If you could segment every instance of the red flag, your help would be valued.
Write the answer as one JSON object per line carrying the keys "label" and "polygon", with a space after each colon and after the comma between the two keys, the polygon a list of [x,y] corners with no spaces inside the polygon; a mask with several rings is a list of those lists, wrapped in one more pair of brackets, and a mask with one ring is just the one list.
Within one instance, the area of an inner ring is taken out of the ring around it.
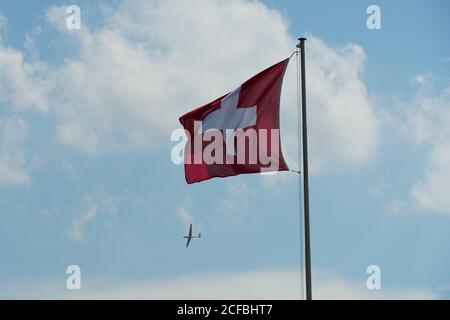
{"label": "red flag", "polygon": [[290,59],[286,59],[266,69],[245,82],[237,89],[213,101],[182,116],[179,120],[185,130],[188,140],[185,147],[184,154],[185,175],[187,183],[195,183],[215,177],[224,177],[242,174],[275,171],[284,171],[288,170],[281,151],[281,144],[279,126],[279,108],[283,77]]}

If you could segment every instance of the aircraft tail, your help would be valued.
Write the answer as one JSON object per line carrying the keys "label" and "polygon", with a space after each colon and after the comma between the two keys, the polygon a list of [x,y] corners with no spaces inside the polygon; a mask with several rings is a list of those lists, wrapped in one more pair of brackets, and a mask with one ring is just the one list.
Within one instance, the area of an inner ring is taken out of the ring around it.
{"label": "aircraft tail", "polygon": [[201,233],[199,233],[198,236],[198,238],[201,238]]}

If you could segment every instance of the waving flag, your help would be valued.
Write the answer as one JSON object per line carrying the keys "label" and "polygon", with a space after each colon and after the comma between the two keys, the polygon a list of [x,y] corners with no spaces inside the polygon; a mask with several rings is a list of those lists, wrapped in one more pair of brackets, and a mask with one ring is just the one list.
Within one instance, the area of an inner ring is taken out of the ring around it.
{"label": "waving flag", "polygon": [[180,122],[184,128],[188,139],[185,147],[184,156],[185,175],[187,183],[195,183],[215,177],[226,177],[241,174],[288,170],[281,151],[281,145],[279,125],[279,114],[280,98],[283,78],[289,59],[286,59],[266,69],[245,82],[235,90],[215,100],[180,117]]}

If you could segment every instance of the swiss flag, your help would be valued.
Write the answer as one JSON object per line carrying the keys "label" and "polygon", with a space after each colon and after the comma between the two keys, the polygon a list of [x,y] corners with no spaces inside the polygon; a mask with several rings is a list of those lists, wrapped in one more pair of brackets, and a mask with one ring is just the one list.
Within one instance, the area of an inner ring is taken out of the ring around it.
{"label": "swiss flag", "polygon": [[189,184],[209,179],[215,177],[224,177],[252,173],[289,170],[282,155],[279,125],[279,114],[280,98],[283,78],[289,59],[285,59],[252,77],[235,90],[217,99],[182,116],[179,120],[185,130],[188,139],[184,151],[185,178]]}

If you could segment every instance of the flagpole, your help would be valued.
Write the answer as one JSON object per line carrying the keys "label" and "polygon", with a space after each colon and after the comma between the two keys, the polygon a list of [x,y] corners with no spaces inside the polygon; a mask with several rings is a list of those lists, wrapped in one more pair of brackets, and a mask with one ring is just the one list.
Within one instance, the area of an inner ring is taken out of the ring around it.
{"label": "flagpole", "polygon": [[300,169],[302,161],[302,143],[300,137],[302,136],[301,119],[300,77],[300,44],[297,44],[295,52],[296,56],[296,80],[297,86],[296,90],[298,129],[298,166],[299,170],[290,170],[298,174],[298,194],[299,226],[299,246],[300,250],[299,259],[300,290],[300,298],[301,300],[305,298],[305,279],[304,274],[305,270],[304,255],[304,223],[302,205],[303,207],[302,188],[302,177]]}
{"label": "flagpole", "polygon": [[303,193],[304,217],[305,263],[306,293],[306,300],[312,300],[312,290],[311,267],[311,253],[310,230],[309,198],[309,186],[308,163],[307,125],[306,100],[305,60],[305,44],[306,38],[298,38],[299,42],[298,47],[301,53],[301,80],[302,104],[301,108],[302,120],[302,139],[303,161]]}

